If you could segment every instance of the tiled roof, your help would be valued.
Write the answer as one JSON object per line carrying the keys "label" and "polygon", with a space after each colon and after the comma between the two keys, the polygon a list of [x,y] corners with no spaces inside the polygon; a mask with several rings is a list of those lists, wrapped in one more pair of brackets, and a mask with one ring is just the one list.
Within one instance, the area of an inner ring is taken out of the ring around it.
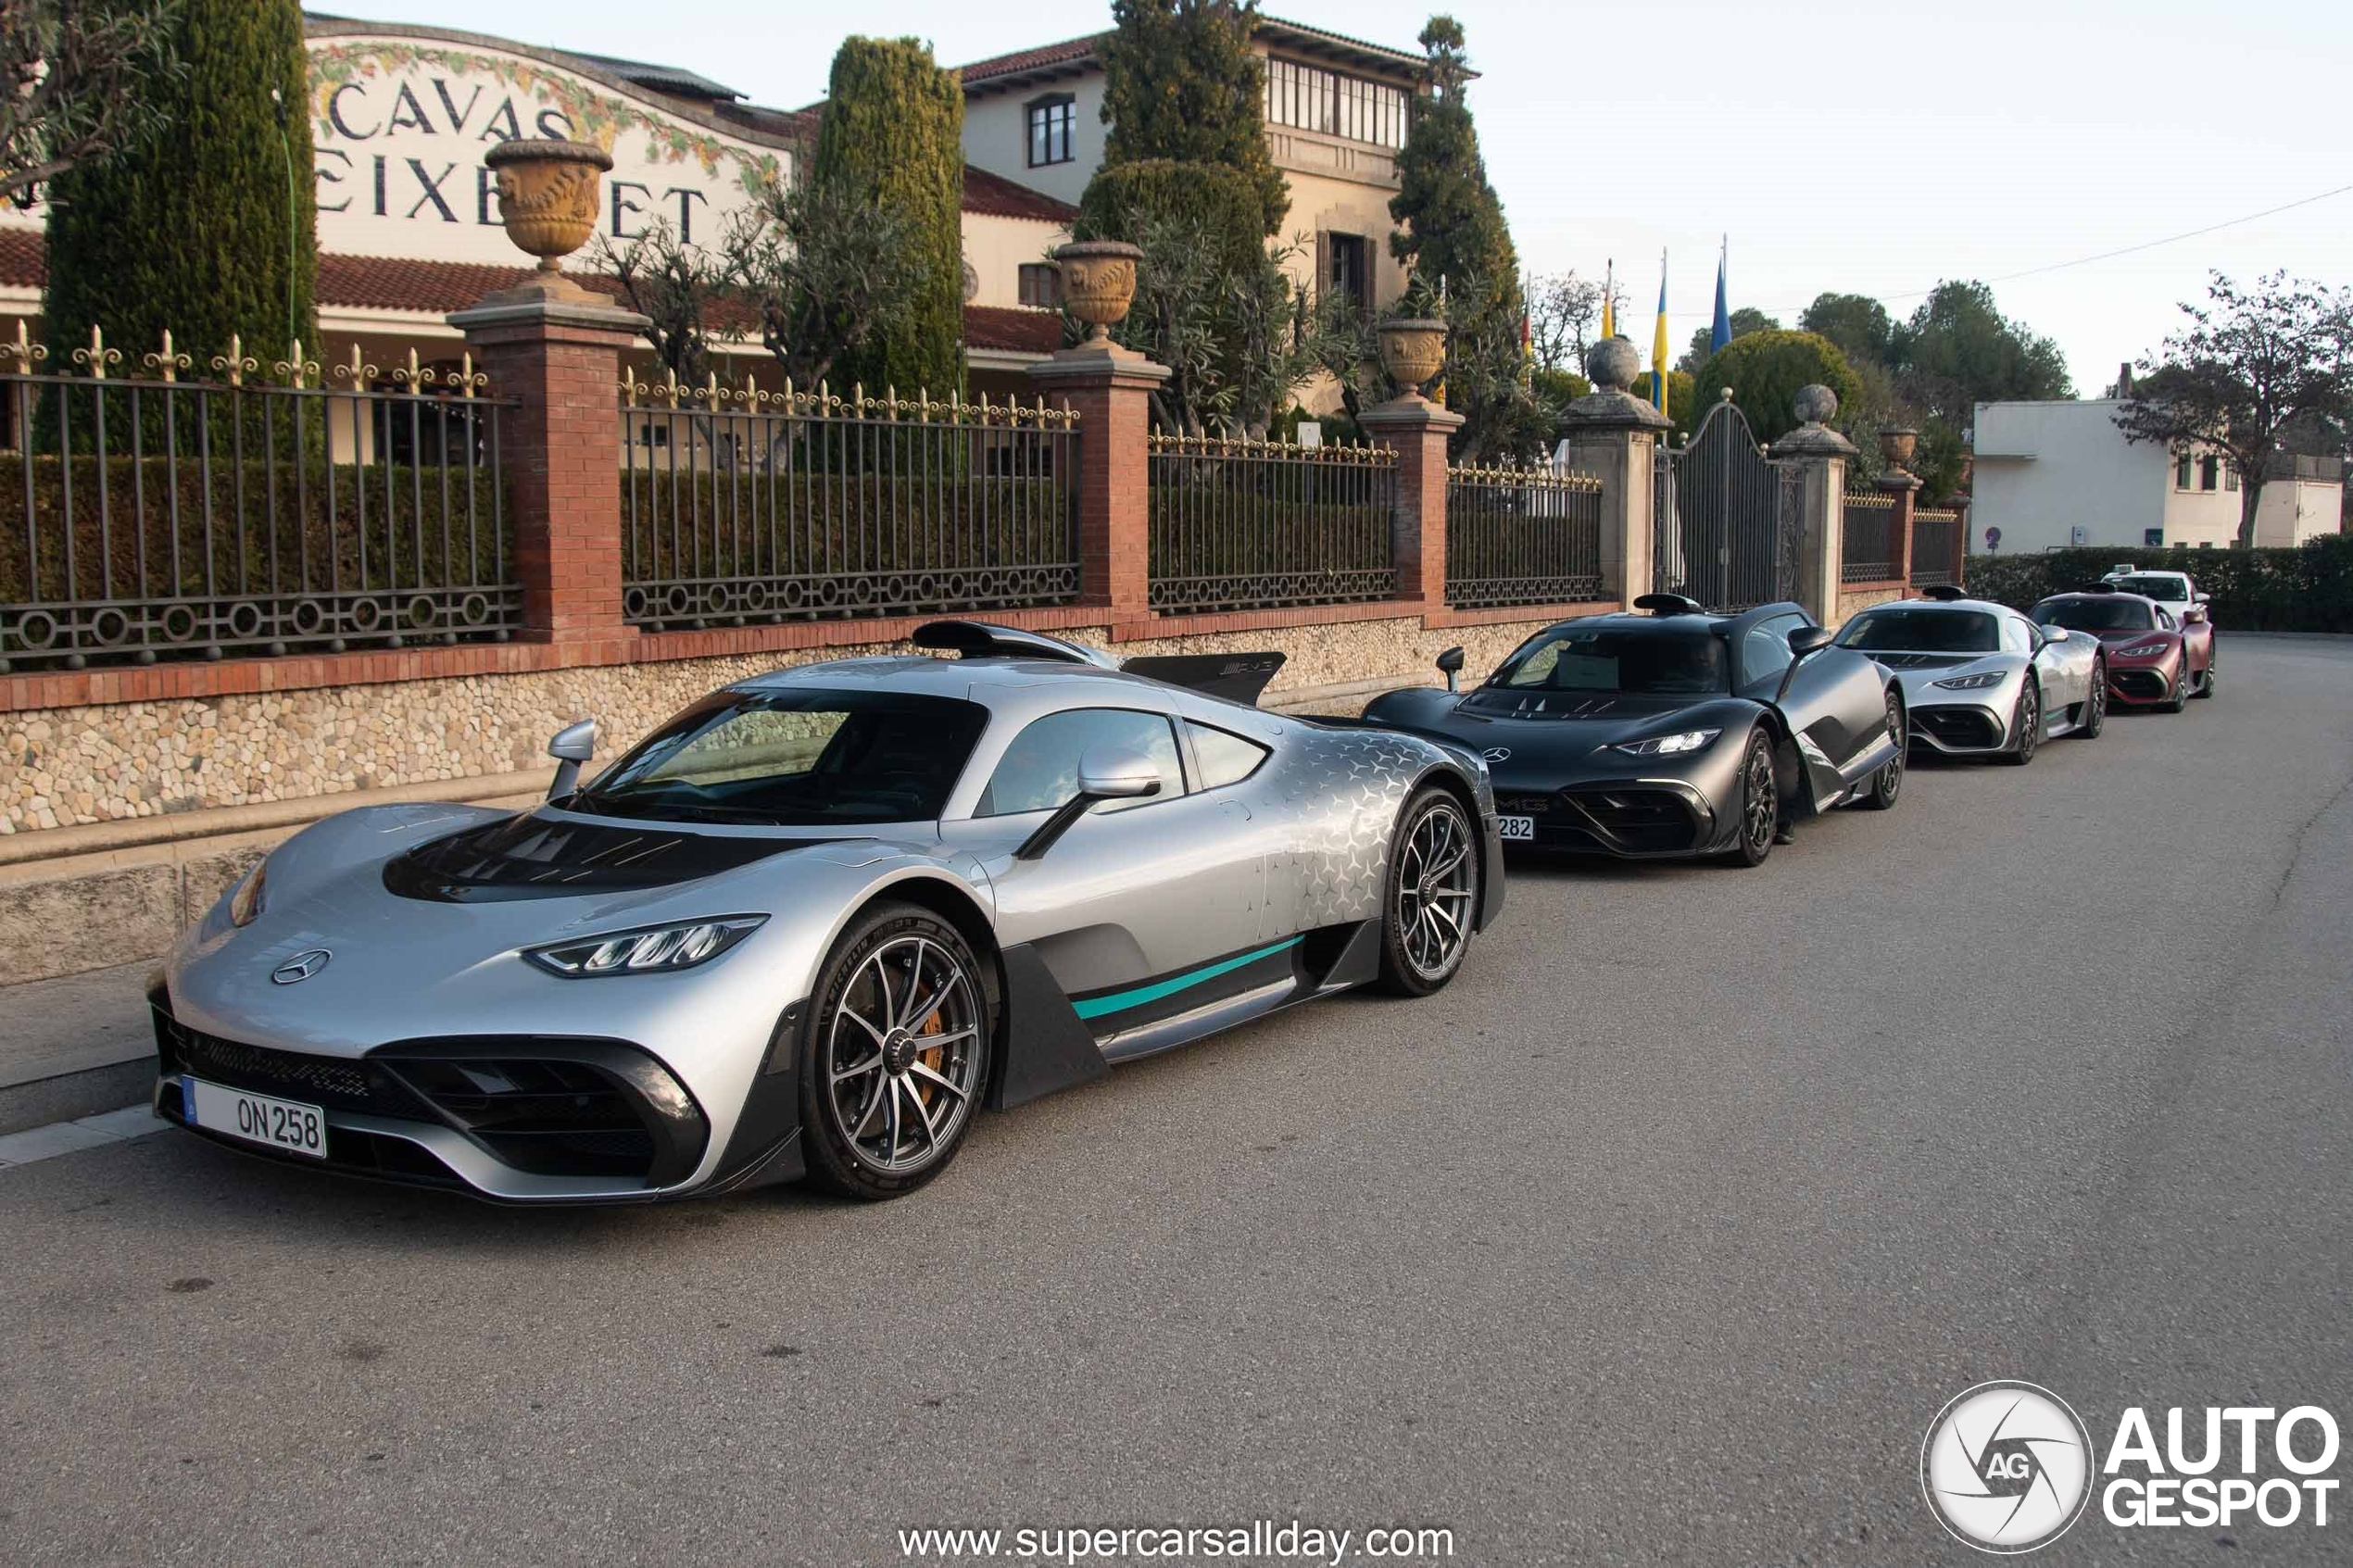
{"label": "tiled roof", "polygon": [[[320,256],[317,297],[321,307],[411,312],[435,317],[473,306],[491,291],[522,282],[531,275],[531,268],[325,253]],[[968,348],[1026,353],[1051,353],[1062,346],[1062,324],[1059,313],[1031,309],[967,306],[963,314]],[[42,237],[36,231],[0,228],[0,286],[39,288],[46,279]],[[706,321],[711,330],[732,336],[753,336],[758,325],[749,310],[723,300],[715,304]],[[610,296],[618,295],[618,283],[608,275],[572,274],[585,287]]]}
{"label": "tiled roof", "polygon": [[1025,219],[1065,224],[1076,217],[1077,207],[1026,185],[967,163],[963,172],[963,210],[975,213]]}
{"label": "tiled roof", "polygon": [[966,349],[1050,354],[1063,347],[1063,324],[1060,313],[1046,310],[967,305],[964,308],[964,337]]}
{"label": "tiled roof", "polygon": [[959,80],[969,84],[995,77],[1017,74],[1051,66],[1079,61],[1092,56],[1104,32],[1019,51],[968,64],[958,69]]}

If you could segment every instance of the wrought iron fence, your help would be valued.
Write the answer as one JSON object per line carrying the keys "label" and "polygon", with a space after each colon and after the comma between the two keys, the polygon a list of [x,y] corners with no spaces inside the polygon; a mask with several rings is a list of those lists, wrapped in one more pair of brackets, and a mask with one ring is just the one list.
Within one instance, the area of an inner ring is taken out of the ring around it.
{"label": "wrought iron fence", "polygon": [[1916,509],[1914,514],[1909,581],[1914,585],[1954,584],[1959,581],[1955,566],[1959,555],[1961,519],[1956,510]]}
{"label": "wrought iron fence", "polygon": [[1602,593],[1601,540],[1603,485],[1597,478],[1545,468],[1466,467],[1448,468],[1446,601],[1456,608],[1565,604],[1597,599]]}
{"label": "wrought iron fence", "polygon": [[1903,574],[1897,560],[1896,523],[1898,506],[1895,496],[1871,492],[1849,493],[1844,495],[1841,579],[1847,583],[1899,581]]}
{"label": "wrought iron fence", "polygon": [[1074,600],[1080,584],[1076,519],[1079,425],[1076,411],[1015,404],[853,395],[722,386],[650,385],[630,374],[623,384],[623,616],[635,625],[661,629],[871,614],[1043,606]]}
{"label": "wrought iron fence", "polygon": [[468,357],[456,368],[420,367],[415,357],[385,377],[358,351],[324,377],[298,343],[270,369],[278,383],[255,382],[263,366],[235,341],[208,362],[214,379],[183,377],[197,362],[165,335],[159,350],[140,356],[145,378],[115,375],[126,356],[96,332],[69,356],[75,375],[40,370],[51,355],[19,326],[16,342],[0,344],[0,502],[19,514],[0,531],[0,671],[175,659],[506,637],[522,611],[503,507],[498,448],[500,409]]}
{"label": "wrought iron fence", "polygon": [[1238,439],[1155,434],[1148,438],[1150,603],[1156,610],[1185,613],[1374,600],[1390,597],[1396,592],[1392,537],[1397,456],[1391,448],[1352,445],[1314,447]]}

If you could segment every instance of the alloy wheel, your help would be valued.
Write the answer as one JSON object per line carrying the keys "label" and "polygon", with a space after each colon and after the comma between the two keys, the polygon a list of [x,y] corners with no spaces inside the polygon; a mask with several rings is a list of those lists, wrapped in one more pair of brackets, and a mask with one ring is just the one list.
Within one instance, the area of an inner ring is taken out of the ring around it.
{"label": "alloy wheel", "polygon": [[1743,785],[1743,838],[1754,854],[1768,850],[1773,840],[1778,816],[1778,803],[1771,756],[1766,746],[1753,746],[1744,767]]}
{"label": "alloy wheel", "polygon": [[1894,746],[1894,756],[1882,769],[1878,790],[1879,797],[1891,804],[1901,790],[1908,748],[1907,720],[1900,698],[1892,688],[1886,695],[1886,707],[1888,733]]}
{"label": "alloy wheel", "polygon": [[2017,746],[2018,756],[2021,762],[2031,759],[2039,746],[2042,723],[2038,687],[2030,680],[2022,688],[2018,713],[2019,734]]}
{"label": "alloy wheel", "polygon": [[975,984],[954,955],[925,935],[905,935],[885,943],[866,957],[843,990],[825,1035],[824,1097],[836,1127],[862,1166],[895,1176],[921,1170],[950,1148],[976,1097],[985,1052],[979,1033],[980,1005]]}
{"label": "alloy wheel", "polygon": [[1469,936],[1475,890],[1474,839],[1458,808],[1450,801],[1441,801],[1415,821],[1398,859],[1396,873],[1399,946],[1406,961],[1424,978],[1437,978],[1450,971]]}

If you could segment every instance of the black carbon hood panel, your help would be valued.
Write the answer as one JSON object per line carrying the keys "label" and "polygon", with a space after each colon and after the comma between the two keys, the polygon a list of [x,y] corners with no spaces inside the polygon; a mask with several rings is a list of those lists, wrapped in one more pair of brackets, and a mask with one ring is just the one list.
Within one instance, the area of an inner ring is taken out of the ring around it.
{"label": "black carbon hood panel", "polygon": [[396,896],[429,901],[467,903],[558,897],[651,888],[694,881],[824,840],[692,833],[669,824],[573,822],[526,812],[425,843],[387,861],[382,877],[386,889]]}

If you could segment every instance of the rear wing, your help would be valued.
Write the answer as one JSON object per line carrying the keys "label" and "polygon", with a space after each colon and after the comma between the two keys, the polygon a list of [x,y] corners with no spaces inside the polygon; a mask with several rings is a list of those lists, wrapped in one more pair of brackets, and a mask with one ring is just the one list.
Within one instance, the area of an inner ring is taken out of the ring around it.
{"label": "rear wing", "polygon": [[1126,658],[1120,666],[1123,671],[1248,706],[1255,706],[1261,694],[1284,664],[1287,655],[1278,651],[1247,653],[1148,656]]}

